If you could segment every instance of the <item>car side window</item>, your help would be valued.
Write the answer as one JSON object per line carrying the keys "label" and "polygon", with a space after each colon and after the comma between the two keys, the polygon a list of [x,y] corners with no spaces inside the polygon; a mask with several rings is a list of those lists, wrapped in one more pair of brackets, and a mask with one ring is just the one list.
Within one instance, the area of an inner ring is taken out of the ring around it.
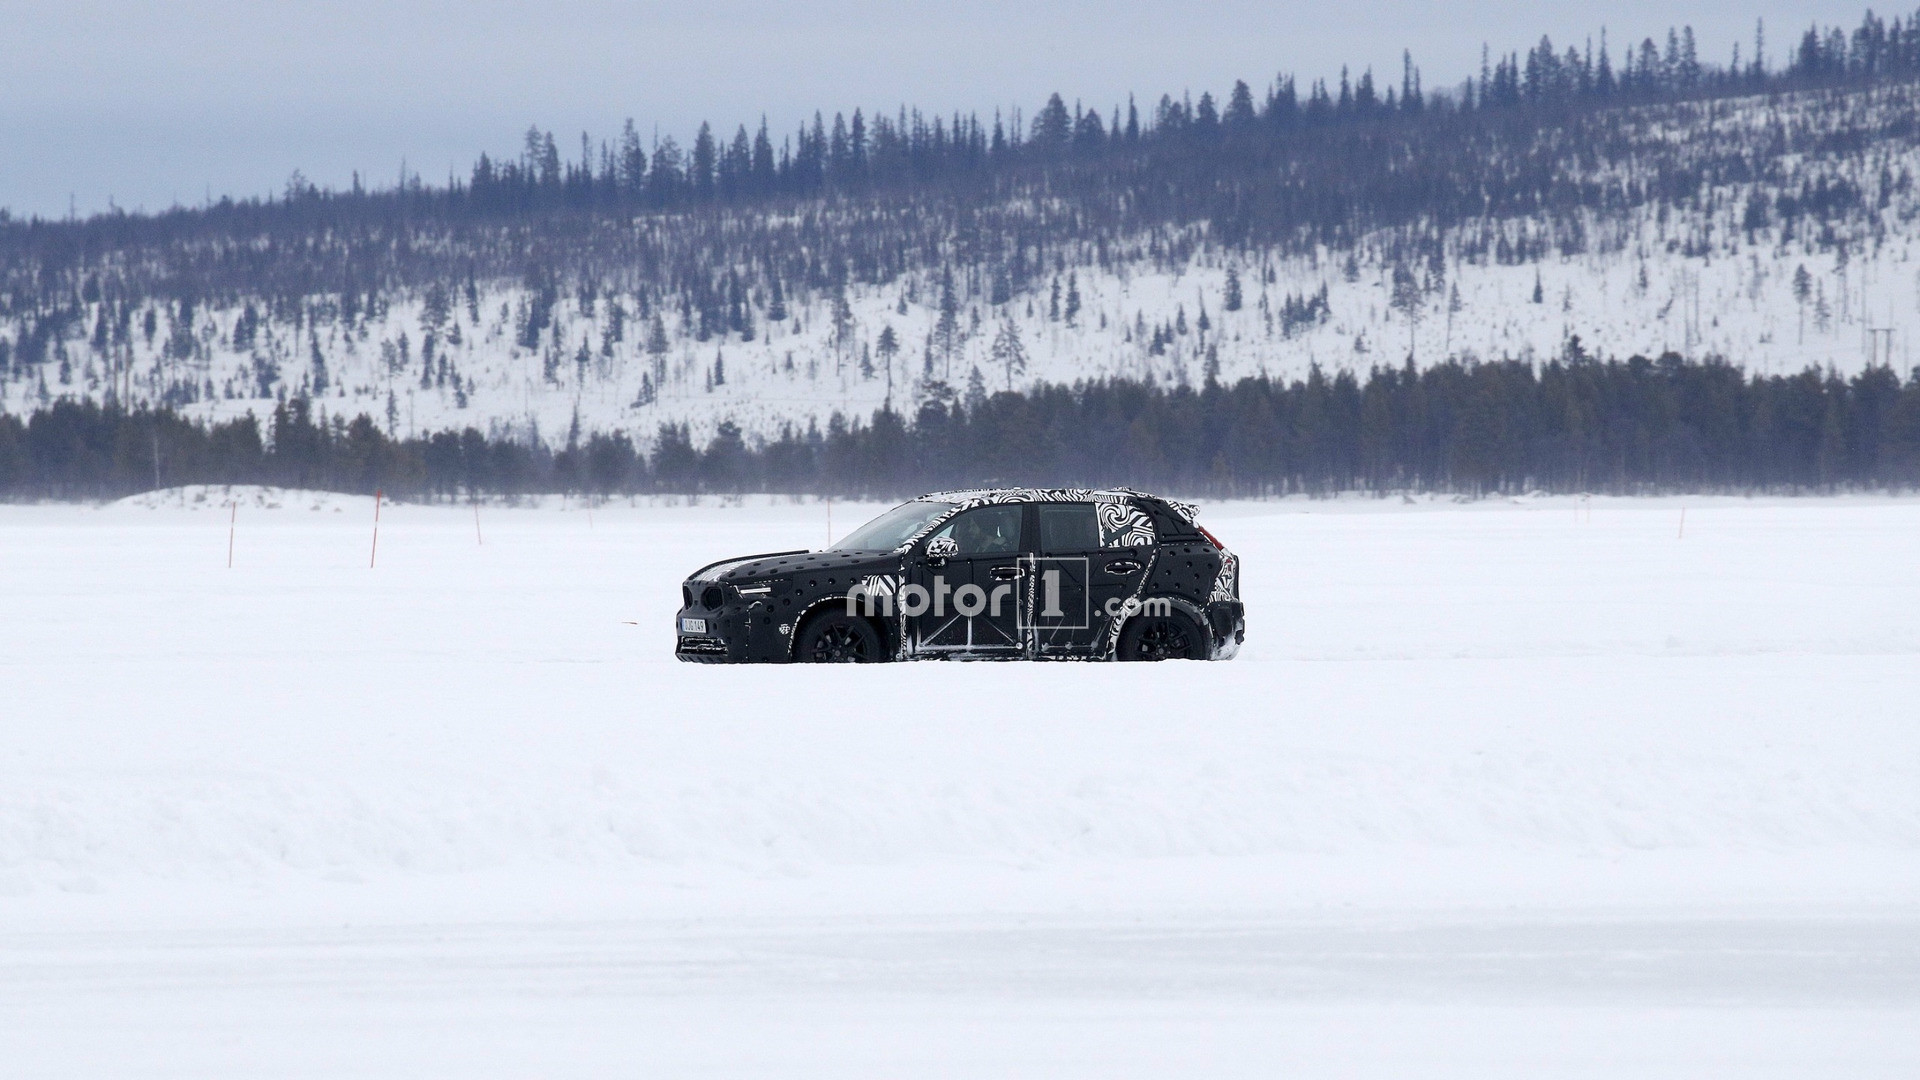
{"label": "car side window", "polygon": [[1100,538],[1100,548],[1116,549],[1153,546],[1158,540],[1151,519],[1144,511],[1126,502],[1104,502],[1096,506]]}
{"label": "car side window", "polygon": [[931,539],[949,537],[957,543],[957,555],[961,557],[980,555],[1016,554],[1021,551],[1021,523],[1024,507],[1018,503],[982,507],[962,513],[935,533]]}
{"label": "car side window", "polygon": [[1094,506],[1089,503],[1041,503],[1038,507],[1041,552],[1046,554],[1073,553],[1097,550],[1101,547]]}

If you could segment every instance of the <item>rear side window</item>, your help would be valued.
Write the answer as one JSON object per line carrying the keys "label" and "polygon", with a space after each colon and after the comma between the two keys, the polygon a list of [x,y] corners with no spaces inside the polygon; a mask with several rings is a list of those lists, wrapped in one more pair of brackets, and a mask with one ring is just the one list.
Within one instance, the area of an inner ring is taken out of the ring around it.
{"label": "rear side window", "polygon": [[1099,530],[1094,507],[1091,503],[1043,503],[1038,505],[1041,552],[1049,554],[1091,551],[1100,549]]}
{"label": "rear side window", "polygon": [[1126,502],[1110,502],[1097,504],[1097,512],[1100,547],[1110,549],[1153,546],[1157,541],[1155,529],[1150,517],[1142,510]]}

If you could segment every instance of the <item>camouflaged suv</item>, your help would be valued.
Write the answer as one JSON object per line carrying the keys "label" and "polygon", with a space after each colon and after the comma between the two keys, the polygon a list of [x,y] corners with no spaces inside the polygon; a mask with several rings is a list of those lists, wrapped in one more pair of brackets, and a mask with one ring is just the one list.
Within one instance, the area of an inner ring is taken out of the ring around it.
{"label": "camouflaged suv", "polygon": [[1196,522],[1195,507],[1130,490],[994,489],[934,493],[904,503],[849,534],[829,550],[779,552],[725,560],[702,567],[686,579],[676,620],[678,657],[693,662],[869,662],[937,658],[1000,659],[1231,659],[1245,638],[1237,558]]}

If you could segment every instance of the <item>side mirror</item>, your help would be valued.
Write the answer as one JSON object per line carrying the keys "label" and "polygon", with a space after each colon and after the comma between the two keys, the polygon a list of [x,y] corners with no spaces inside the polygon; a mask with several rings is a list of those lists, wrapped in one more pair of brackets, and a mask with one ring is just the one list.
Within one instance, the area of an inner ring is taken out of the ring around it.
{"label": "side mirror", "polygon": [[938,537],[928,542],[926,550],[926,556],[930,565],[937,566],[943,565],[951,558],[958,554],[958,544],[952,537]]}

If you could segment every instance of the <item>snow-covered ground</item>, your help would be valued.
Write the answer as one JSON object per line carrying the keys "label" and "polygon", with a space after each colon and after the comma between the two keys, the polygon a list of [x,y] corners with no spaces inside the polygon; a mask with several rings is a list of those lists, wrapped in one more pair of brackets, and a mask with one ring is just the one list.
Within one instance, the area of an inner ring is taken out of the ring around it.
{"label": "snow-covered ground", "polygon": [[[0,1072],[7,1076],[1664,1077],[1912,1077],[1920,1058],[1920,503],[1904,500],[1345,501],[1210,505],[1203,520],[1243,556],[1251,638],[1237,662],[1149,666],[925,664],[859,669],[693,667],[672,661],[669,623],[681,574],[716,556],[824,543],[828,506],[759,499],[724,505],[386,506],[371,570],[371,500],[241,491],[235,528],[222,491],[90,507],[0,507]],[[876,508],[832,506],[835,533]]]}

